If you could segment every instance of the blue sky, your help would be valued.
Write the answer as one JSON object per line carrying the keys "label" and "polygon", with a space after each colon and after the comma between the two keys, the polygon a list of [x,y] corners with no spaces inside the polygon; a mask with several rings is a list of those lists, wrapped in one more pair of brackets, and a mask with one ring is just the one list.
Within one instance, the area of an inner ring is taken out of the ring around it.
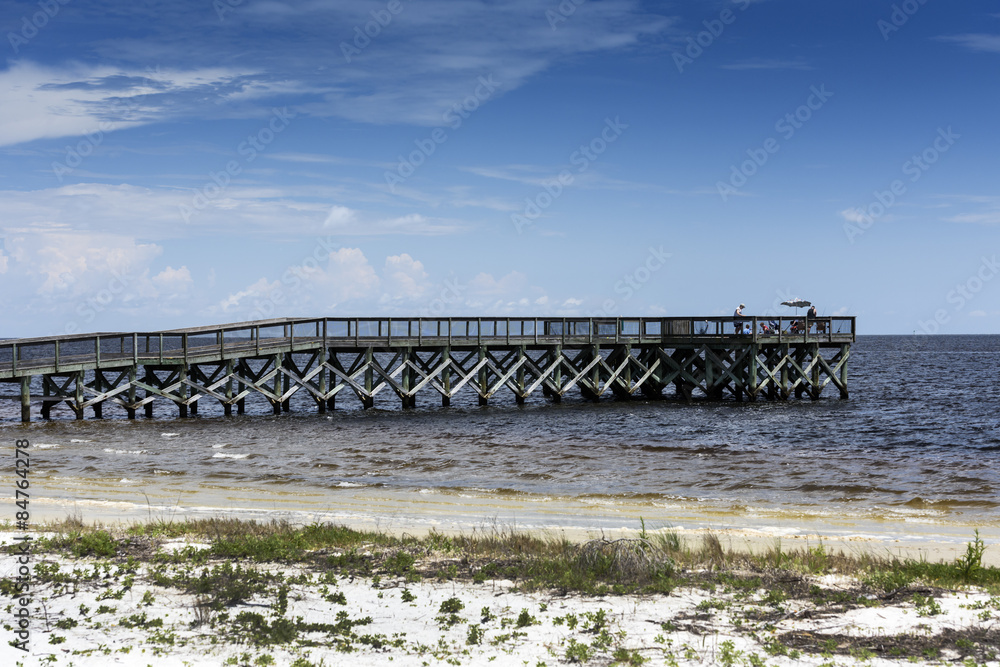
{"label": "blue sky", "polygon": [[861,333],[995,333],[1000,331],[1000,131],[1000,7],[992,2],[846,0],[832,4],[769,0],[662,2],[571,0],[560,2],[187,0],[130,2],[91,0],[6,1],[0,9],[0,119],[0,277],[4,310],[0,337],[190,326],[276,316],[472,315],[643,316],[728,315],[742,301],[750,314],[793,313],[779,303],[793,296],[813,300],[823,315],[857,314]]}

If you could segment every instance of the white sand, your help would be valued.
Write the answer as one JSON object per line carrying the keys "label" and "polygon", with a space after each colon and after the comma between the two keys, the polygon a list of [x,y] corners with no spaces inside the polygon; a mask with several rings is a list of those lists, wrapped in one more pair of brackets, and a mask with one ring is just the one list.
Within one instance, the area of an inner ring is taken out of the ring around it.
{"label": "white sand", "polygon": [[[911,665],[910,660],[875,658],[769,655],[761,643],[789,630],[824,635],[887,637],[899,634],[935,635],[946,629],[998,628],[1000,599],[976,592],[949,593],[937,599],[941,612],[923,616],[906,598],[832,615],[810,613],[811,602],[784,601],[772,630],[761,624],[755,640],[745,633],[746,611],[779,609],[759,601],[766,591],[758,591],[750,600],[734,601],[733,594],[681,588],[670,595],[590,597],[513,592],[510,582],[469,583],[380,581],[377,585],[367,578],[339,578],[328,587],[327,595],[343,593],[346,605],[325,598],[314,574],[310,584],[290,584],[286,618],[335,624],[338,611],[355,620],[371,616],[372,622],[353,628],[357,635],[383,636],[386,641],[399,640],[400,646],[376,648],[355,639],[351,653],[335,650],[325,634],[301,635],[299,641],[277,647],[258,647],[219,639],[218,631],[206,625],[194,626],[196,597],[152,584],[141,574],[119,600],[107,596],[123,586],[120,576],[87,581],[58,593],[49,586],[32,591],[30,654],[6,644],[13,637],[11,597],[4,597],[4,640],[0,650],[0,665],[188,665],[265,664],[290,665],[302,658],[315,665],[507,665],[528,666],[568,664],[567,652],[574,642],[591,647],[591,664],[609,664],[616,649],[636,651],[651,664],[706,665],[718,664],[819,665],[833,661],[838,665]],[[267,619],[274,618],[274,596],[254,598],[227,610],[232,619],[241,611],[257,612]],[[455,597],[464,605],[452,627],[442,621],[441,603]],[[135,614],[145,614],[148,620],[162,619],[162,628],[126,628],[121,622]],[[44,559],[70,573],[75,567],[92,571],[94,560]],[[829,575],[813,582],[831,590],[850,584],[846,578]],[[17,558],[6,556],[0,568],[3,577],[13,576]],[[268,569],[290,575],[310,574],[302,568],[273,566]],[[603,611],[606,634],[588,630]],[[474,625],[482,632],[478,645],[467,643]],[[536,622],[516,627],[523,609]],[[55,624],[73,618],[78,625],[63,629]],[[163,549],[173,550],[188,544],[171,541]],[[697,609],[706,600],[723,609]],[[10,544],[13,534],[0,532],[0,541]],[[115,608],[115,612],[96,613],[101,604]],[[302,645],[310,638],[325,646]],[[416,598],[404,602],[404,589]],[[734,620],[745,624],[742,632],[733,625]],[[677,629],[664,629],[663,623],[673,623]],[[484,608],[494,618],[483,619]],[[573,628],[566,616],[577,619]]]}

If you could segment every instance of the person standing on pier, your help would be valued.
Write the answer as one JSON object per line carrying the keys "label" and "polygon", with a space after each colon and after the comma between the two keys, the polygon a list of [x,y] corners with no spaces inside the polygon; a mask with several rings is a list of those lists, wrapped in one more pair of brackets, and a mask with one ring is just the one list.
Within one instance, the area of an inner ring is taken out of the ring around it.
{"label": "person standing on pier", "polygon": [[734,317],[734,325],[735,333],[739,334],[742,330],[743,326],[742,319],[743,321],[743,310],[746,304],[740,303],[737,309],[735,309],[733,319]]}

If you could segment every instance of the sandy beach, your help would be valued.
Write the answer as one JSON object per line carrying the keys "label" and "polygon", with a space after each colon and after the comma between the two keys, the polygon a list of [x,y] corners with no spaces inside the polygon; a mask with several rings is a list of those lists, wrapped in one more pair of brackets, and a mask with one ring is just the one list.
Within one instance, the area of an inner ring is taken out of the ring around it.
{"label": "sandy beach", "polygon": [[[460,557],[426,556],[438,576],[361,575],[300,565],[197,558],[211,541],[184,537],[122,542],[139,557],[81,558],[43,550],[33,555],[36,580],[42,567],[47,580],[32,590],[28,653],[4,641],[0,657],[8,665],[297,665],[556,665],[560,664],[773,665],[889,665],[954,663],[995,665],[1000,598],[972,587],[948,590],[915,582],[898,591],[874,592],[853,575],[780,573],[777,578],[751,579],[752,586],[720,584],[691,571],[689,581],[666,594],[585,595],[556,589],[524,591],[509,579],[440,576],[467,568]],[[225,571],[248,582],[264,576],[273,584],[212,611],[205,606],[210,595],[167,583],[169,578]],[[946,543],[898,546],[875,537],[821,542],[827,553],[894,555],[952,562],[959,547]],[[776,537],[746,530],[718,534],[722,548],[764,552],[777,546]],[[780,549],[817,548],[820,536],[781,537]],[[5,590],[8,636],[17,629],[11,621],[18,599]],[[3,578],[16,579],[16,556],[8,555],[3,562]],[[677,531],[682,542],[693,544],[703,539],[704,530]],[[4,546],[18,544],[15,532],[0,533]],[[170,565],[157,564],[158,555],[183,555]],[[603,535],[605,541],[635,539],[631,535]],[[378,552],[374,545],[364,545],[352,555]],[[995,548],[987,548],[982,562],[995,562]],[[565,536],[580,542],[594,535]],[[406,533],[401,525],[387,532]]]}

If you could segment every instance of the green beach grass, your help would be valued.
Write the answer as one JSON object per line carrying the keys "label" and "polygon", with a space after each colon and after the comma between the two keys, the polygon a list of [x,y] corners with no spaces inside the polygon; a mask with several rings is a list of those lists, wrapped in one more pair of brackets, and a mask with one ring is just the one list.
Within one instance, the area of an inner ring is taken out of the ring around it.
{"label": "green beach grass", "polygon": [[[995,623],[946,632],[884,635],[876,642],[864,636],[775,631],[778,622],[792,614],[831,615],[869,608],[901,606],[927,619],[941,613],[939,600],[949,592],[976,591],[976,612],[983,621],[1000,616],[1000,569],[981,564],[986,546],[977,534],[971,536],[964,555],[949,563],[830,551],[823,544],[786,551],[779,541],[759,553],[726,549],[714,534],[690,544],[669,529],[649,530],[642,524],[631,537],[576,542],[495,525],[462,534],[391,535],[328,524],[299,526],[219,518],[184,521],[156,521],[114,526],[86,525],[74,517],[39,527],[34,544],[34,585],[52,598],[99,586],[101,605],[58,619],[66,631],[87,622],[99,632],[102,615],[141,583],[148,602],[166,595],[184,597],[194,613],[187,625],[209,630],[221,641],[251,647],[246,664],[266,664],[270,648],[329,645],[341,650],[414,651],[403,638],[365,632],[372,618],[356,615],[336,582],[364,580],[369,587],[402,591],[400,604],[406,603],[410,587],[429,582],[450,582],[473,587],[501,583],[514,591],[586,598],[670,596],[691,589],[703,597],[696,607],[663,623],[659,652],[614,641],[604,619],[581,616],[551,618],[551,624],[579,626],[586,641],[572,637],[559,651],[560,662],[640,665],[656,656],[655,664],[685,659],[683,648],[666,649],[672,632],[707,633],[717,615],[724,614],[728,629],[761,647],[759,653],[724,645],[712,654],[719,664],[757,665],[799,655],[862,662],[874,656],[932,662],[949,654],[972,666],[997,659],[998,630]],[[491,620],[502,625],[510,642],[524,635],[539,614],[527,610],[497,622],[486,610],[477,623],[460,614],[463,604],[456,596],[454,604],[441,604],[436,622],[445,630],[464,623],[469,647],[480,643]],[[138,611],[120,618],[118,626],[144,631],[152,645],[167,654],[180,639],[157,619]],[[325,621],[307,620],[287,613],[290,595],[301,597],[306,588],[341,610]],[[0,580],[0,602],[10,606],[15,592],[12,579]],[[816,583],[826,576],[845,582],[833,588]],[[303,657],[299,667],[314,663]]]}

